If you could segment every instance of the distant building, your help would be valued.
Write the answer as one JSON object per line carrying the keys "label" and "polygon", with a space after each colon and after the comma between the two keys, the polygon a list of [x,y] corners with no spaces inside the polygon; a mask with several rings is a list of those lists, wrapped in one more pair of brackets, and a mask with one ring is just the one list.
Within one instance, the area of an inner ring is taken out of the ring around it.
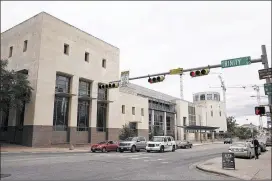
{"label": "distant building", "polygon": [[194,95],[194,103],[190,102],[130,83],[127,87],[105,90],[97,88],[101,84],[120,79],[119,59],[120,49],[70,25],[47,13],[43,12],[17,25],[1,34],[1,59],[8,59],[8,68],[28,74],[28,78],[34,90],[32,95],[31,102],[25,105],[23,111],[9,109],[11,110],[0,120],[1,126],[0,140],[2,141],[29,146],[46,146],[54,144],[63,144],[67,143],[78,144],[94,143],[106,140],[118,140],[119,132],[123,125],[128,124],[137,134],[148,138],[150,133],[155,130],[157,135],[170,135],[179,140],[203,140],[214,137],[214,132],[226,132],[226,122],[225,109],[220,99],[219,93],[215,92],[198,93]]}

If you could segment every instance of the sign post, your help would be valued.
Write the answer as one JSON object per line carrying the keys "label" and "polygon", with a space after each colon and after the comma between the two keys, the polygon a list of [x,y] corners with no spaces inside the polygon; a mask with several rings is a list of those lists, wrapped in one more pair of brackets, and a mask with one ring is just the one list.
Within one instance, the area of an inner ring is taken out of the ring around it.
{"label": "sign post", "polygon": [[225,168],[231,168],[235,169],[235,158],[234,153],[227,152],[223,152],[222,155],[222,166],[223,170]]}
{"label": "sign post", "polygon": [[264,89],[265,95],[272,95],[272,83],[268,83],[264,84]]}
{"label": "sign post", "polygon": [[221,67],[223,68],[227,68],[239,66],[242,66],[251,64],[251,57],[249,56],[245,57],[242,57],[233,59],[223,60],[221,62]]}
{"label": "sign post", "polygon": [[121,78],[120,87],[126,87],[129,83],[129,71],[124,71],[122,72],[121,73]]}
{"label": "sign post", "polygon": [[262,80],[263,79],[272,78],[272,68],[267,68],[269,69],[264,69],[258,70],[259,75],[259,79]]}

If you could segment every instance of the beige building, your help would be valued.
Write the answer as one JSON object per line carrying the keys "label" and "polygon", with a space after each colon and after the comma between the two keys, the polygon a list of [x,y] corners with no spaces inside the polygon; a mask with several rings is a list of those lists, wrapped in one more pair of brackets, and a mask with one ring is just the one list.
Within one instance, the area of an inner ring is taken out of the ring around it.
{"label": "beige building", "polygon": [[[138,134],[147,138],[151,135],[171,135],[180,140],[187,139],[197,139],[193,131],[188,131],[188,124],[192,130],[198,129],[191,127],[198,125],[195,104],[152,90],[133,84],[120,88],[102,89],[98,86],[120,78],[120,70],[119,49],[46,13],[42,12],[6,31],[1,34],[1,59],[7,59],[9,63],[7,68],[27,74],[33,90],[31,102],[25,105],[22,111],[11,110],[1,118],[1,141],[9,142],[29,146],[43,146],[55,144],[76,143],[94,143],[106,140],[118,140],[119,132],[123,125],[127,124]],[[202,113],[199,118],[204,120]],[[211,121],[210,125],[216,123]]]}

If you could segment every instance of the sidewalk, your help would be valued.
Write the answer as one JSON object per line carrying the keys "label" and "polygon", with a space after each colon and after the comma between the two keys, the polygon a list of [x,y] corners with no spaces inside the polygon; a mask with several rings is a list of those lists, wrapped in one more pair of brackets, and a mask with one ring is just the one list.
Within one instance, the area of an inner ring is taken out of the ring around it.
{"label": "sidewalk", "polygon": [[203,145],[216,144],[223,144],[223,141],[219,142],[221,141],[215,141],[213,142],[201,142],[203,143],[199,142],[193,142],[193,146],[199,146]]}
{"label": "sidewalk", "polygon": [[267,152],[262,152],[258,160],[252,159],[235,158],[236,169],[235,170],[229,169],[222,169],[222,158],[220,157],[214,158],[201,163],[196,166],[200,170],[218,174],[220,174],[240,179],[245,180],[271,180],[271,147],[269,147]]}
{"label": "sidewalk", "polygon": [[14,153],[69,153],[67,152],[74,153],[85,153],[90,152],[90,147],[89,145],[75,146],[71,151],[69,145],[65,145],[61,146],[43,148],[41,147],[29,147],[17,145],[7,144],[3,144],[5,145],[1,145],[1,154]]}

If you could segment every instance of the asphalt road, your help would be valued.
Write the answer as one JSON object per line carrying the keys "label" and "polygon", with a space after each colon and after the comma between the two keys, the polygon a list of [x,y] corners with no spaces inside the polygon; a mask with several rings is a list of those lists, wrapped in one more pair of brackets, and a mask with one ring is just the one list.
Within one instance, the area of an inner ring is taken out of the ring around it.
{"label": "asphalt road", "polygon": [[195,168],[195,163],[215,157],[220,156],[223,151],[227,151],[229,145],[219,144],[196,146],[191,149],[184,149],[176,150],[176,152],[154,153],[139,152],[133,153],[118,153],[114,152],[106,153],[85,153],[43,154],[1,154],[1,173],[8,176],[0,180],[46,180],[50,179],[55,180],[72,180],[76,179],[91,180],[153,180],[157,179],[162,180],[227,180],[234,179],[225,176],[221,176],[200,171]]}

